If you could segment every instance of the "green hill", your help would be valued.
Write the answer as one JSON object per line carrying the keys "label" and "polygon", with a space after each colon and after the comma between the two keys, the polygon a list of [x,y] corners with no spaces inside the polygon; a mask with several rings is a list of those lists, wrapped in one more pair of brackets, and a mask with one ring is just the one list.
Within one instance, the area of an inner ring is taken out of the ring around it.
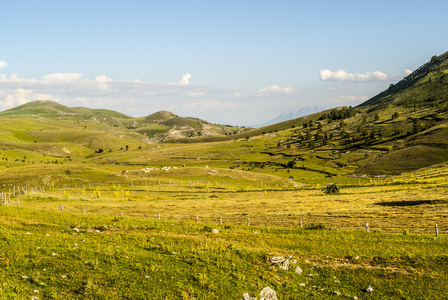
{"label": "green hill", "polygon": [[92,162],[104,164],[122,164],[143,165],[154,164],[201,165],[206,160],[209,165],[219,168],[228,168],[270,174],[299,181],[336,176],[388,175],[411,171],[448,161],[448,122],[448,52],[434,57],[407,77],[357,107],[339,107],[303,117],[260,128],[252,129],[213,124],[197,118],[179,116],[167,111],[161,111],[142,118],[133,118],[114,111],[83,108],[71,108],[49,101],[35,101],[0,113],[2,124],[0,128],[0,147],[11,150],[29,151],[41,154],[62,156],[68,152]]}

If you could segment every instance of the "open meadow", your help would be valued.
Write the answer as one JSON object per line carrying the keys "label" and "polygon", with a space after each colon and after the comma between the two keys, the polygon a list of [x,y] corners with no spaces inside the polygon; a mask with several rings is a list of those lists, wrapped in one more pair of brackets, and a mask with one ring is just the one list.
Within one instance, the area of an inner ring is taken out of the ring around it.
{"label": "open meadow", "polygon": [[[357,299],[442,299],[448,297],[445,287],[448,283],[448,185],[445,165],[392,177],[371,178],[340,177],[332,178],[339,188],[339,193],[329,195],[322,190],[329,182],[298,184],[287,178],[235,169],[212,168],[208,166],[146,167],[128,165],[126,172],[103,165],[78,167],[66,163],[62,165],[33,166],[0,171],[5,183],[2,188],[0,255],[1,299],[240,299],[244,293],[258,297],[261,289],[268,286],[276,291],[278,299],[325,299],[335,297]],[[288,271],[270,264],[267,259],[274,256],[292,256]],[[40,173],[39,181],[33,181],[35,171]],[[374,292],[365,292],[370,285]]]}

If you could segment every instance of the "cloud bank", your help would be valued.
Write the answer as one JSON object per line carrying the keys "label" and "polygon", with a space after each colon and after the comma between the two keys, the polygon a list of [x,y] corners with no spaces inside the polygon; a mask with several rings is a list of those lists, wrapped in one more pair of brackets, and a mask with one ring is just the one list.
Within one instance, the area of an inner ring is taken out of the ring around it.
{"label": "cloud bank", "polygon": [[272,85],[272,86],[259,89],[258,94],[261,95],[281,94],[289,94],[295,92],[295,89],[291,87],[281,87],[277,85]]}
{"label": "cloud bank", "polygon": [[342,69],[340,69],[334,72],[330,70],[327,69],[319,71],[319,76],[322,81],[330,81],[353,82],[361,82],[378,81],[397,80],[410,74],[413,71],[406,69],[400,74],[393,75],[389,75],[379,71],[368,72],[364,73],[349,73]]}
{"label": "cloud bank", "polygon": [[[184,74],[177,83],[152,83],[136,79],[132,81],[115,80],[104,74],[89,78],[80,73],[61,73],[47,74],[39,78],[30,78],[22,77],[14,73],[6,75],[0,71],[0,110],[4,110],[36,100],[50,100],[72,107],[106,108],[122,112],[137,117],[145,116],[160,110],[168,110],[180,115],[199,117],[217,123],[239,125],[247,125],[260,123],[266,119],[271,118],[273,104],[278,109],[281,100],[288,104],[296,99],[296,88],[272,85],[251,91],[238,91],[191,84],[192,75],[188,73]],[[0,66],[7,66],[6,62],[1,61]],[[263,118],[259,122],[256,118]]]}

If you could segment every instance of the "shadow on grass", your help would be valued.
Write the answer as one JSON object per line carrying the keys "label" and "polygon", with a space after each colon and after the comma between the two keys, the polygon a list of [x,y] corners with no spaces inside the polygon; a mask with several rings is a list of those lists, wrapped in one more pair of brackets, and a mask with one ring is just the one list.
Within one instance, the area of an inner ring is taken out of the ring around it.
{"label": "shadow on grass", "polygon": [[399,206],[416,206],[426,204],[434,205],[437,204],[447,204],[448,202],[448,200],[413,200],[409,201],[399,201],[381,202],[375,203],[375,205],[386,206],[394,206],[392,207]]}

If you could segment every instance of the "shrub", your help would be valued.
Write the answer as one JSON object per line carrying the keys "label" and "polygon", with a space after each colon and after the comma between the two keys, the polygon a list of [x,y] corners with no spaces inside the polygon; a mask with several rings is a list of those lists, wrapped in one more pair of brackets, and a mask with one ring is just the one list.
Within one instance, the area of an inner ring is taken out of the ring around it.
{"label": "shrub", "polygon": [[323,190],[325,194],[338,194],[340,192],[339,187],[335,184],[334,183],[324,188]]}
{"label": "shrub", "polygon": [[313,223],[309,225],[304,229],[311,230],[325,230],[326,228],[327,227],[323,224],[315,224]]}

